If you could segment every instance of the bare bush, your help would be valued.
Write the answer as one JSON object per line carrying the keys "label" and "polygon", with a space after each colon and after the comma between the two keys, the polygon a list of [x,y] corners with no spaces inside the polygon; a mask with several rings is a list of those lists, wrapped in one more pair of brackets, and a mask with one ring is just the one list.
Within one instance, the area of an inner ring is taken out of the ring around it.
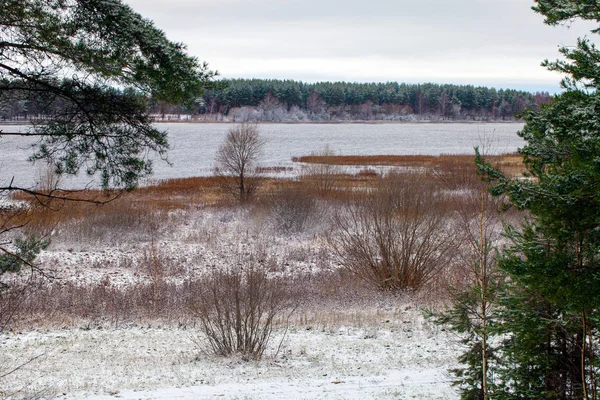
{"label": "bare bush", "polygon": [[[302,180],[306,183],[320,196],[326,196],[336,189],[337,180],[339,175],[343,174],[345,170],[343,166],[324,163],[310,163],[302,167]],[[336,156],[335,154],[327,145],[320,151],[312,154],[309,156],[316,156],[326,161],[330,157]]]}
{"label": "bare bush", "polygon": [[243,123],[230,129],[224,142],[217,151],[214,173],[219,179],[220,185],[223,190],[241,201],[245,201],[250,199],[260,183],[259,174],[257,168],[257,163],[266,141],[259,134],[258,126],[253,123]]}
{"label": "bare bush", "polygon": [[381,180],[379,185],[348,205],[334,216],[334,230],[330,236],[329,241],[341,264],[347,269],[365,281],[370,283],[382,290],[418,289],[432,279],[438,271],[448,263],[452,255],[454,244],[453,239],[454,235],[448,220],[438,207],[440,196],[433,188],[423,183],[422,174],[390,174]]}
{"label": "bare bush", "polygon": [[317,202],[314,196],[303,188],[297,187],[286,187],[273,194],[268,204],[270,214],[275,228],[279,233],[288,234],[300,233],[309,227],[318,217],[318,207]]}
{"label": "bare bush", "polygon": [[128,198],[123,197],[101,206],[89,205],[83,205],[78,209],[73,209],[72,215],[68,215],[70,209],[61,210],[65,212],[51,214],[58,220],[54,227],[55,232],[53,238],[56,243],[99,244],[121,244],[127,242],[139,242],[157,238],[170,227],[165,221],[167,217],[167,211],[150,206],[146,203],[132,201]]}
{"label": "bare bush", "polygon": [[274,326],[278,319],[282,318],[286,321],[295,309],[293,291],[282,278],[269,277],[265,269],[257,263],[247,262],[226,271],[215,271],[206,277],[195,293],[191,309],[198,321],[202,331],[208,341],[210,350],[219,355],[239,354],[249,359],[260,359],[264,352],[271,338]]}

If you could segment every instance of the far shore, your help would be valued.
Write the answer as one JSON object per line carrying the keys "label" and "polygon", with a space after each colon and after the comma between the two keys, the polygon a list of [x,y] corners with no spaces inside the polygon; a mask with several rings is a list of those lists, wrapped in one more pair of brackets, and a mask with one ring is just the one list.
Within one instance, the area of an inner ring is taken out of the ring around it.
{"label": "far shore", "polygon": [[[507,124],[524,123],[524,120],[421,120],[399,121],[375,120],[351,120],[329,121],[282,121],[278,122],[270,121],[218,121],[196,120],[158,120],[152,122],[155,124],[239,124],[245,122],[255,122],[259,124],[268,124],[273,125],[277,124],[294,125],[331,125],[354,124],[368,124],[372,125],[385,124]],[[31,121],[4,121],[0,120],[0,125],[31,125]]]}

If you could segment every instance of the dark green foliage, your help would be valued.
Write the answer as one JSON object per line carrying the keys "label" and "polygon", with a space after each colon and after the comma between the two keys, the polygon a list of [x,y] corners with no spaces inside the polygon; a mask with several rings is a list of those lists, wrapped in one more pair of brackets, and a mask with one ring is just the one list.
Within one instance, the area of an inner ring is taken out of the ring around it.
{"label": "dark green foliage", "polygon": [[[528,144],[520,150],[527,170],[524,180],[505,176],[478,157],[477,162],[480,173],[494,184],[492,191],[496,194],[506,194],[515,207],[528,211],[530,218],[523,223],[520,229],[508,228],[505,234],[512,243],[502,254],[498,264],[509,278],[510,286],[501,301],[502,315],[501,331],[505,338],[502,347],[502,368],[498,375],[499,382],[506,387],[499,399],[577,399],[598,398],[598,365],[600,330],[598,315],[600,308],[600,93],[600,53],[588,39],[580,39],[575,48],[561,48],[565,60],[543,63],[550,69],[568,74],[562,83],[565,92],[557,96],[553,103],[537,111],[529,111],[524,114],[526,125],[519,134]],[[600,6],[596,1],[538,0],[535,10],[545,15],[547,24],[557,24],[579,18],[600,22]]]}
{"label": "dark green foliage", "polygon": [[182,44],[170,42],[162,32],[120,0],[98,1],[80,0],[1,0],[0,6],[0,103],[13,109],[22,107],[30,114],[43,116],[28,133],[41,139],[33,158],[53,162],[58,173],[75,174],[83,168],[88,174],[100,173],[102,186],[134,187],[138,179],[149,174],[152,169],[147,150],[163,155],[167,149],[166,133],[152,127],[146,113],[150,96],[158,100],[173,103],[193,104],[214,74],[194,58],[186,55]]}
{"label": "dark green foliage", "polygon": [[[499,391],[494,377],[498,370],[499,352],[496,336],[501,319],[501,311],[498,305],[498,298],[504,287],[504,277],[495,266],[493,250],[489,238],[484,238],[483,244],[476,242],[476,248],[483,251],[474,253],[471,258],[472,262],[471,269],[472,281],[470,285],[461,290],[450,288],[453,306],[441,313],[433,315],[435,323],[449,328],[460,336],[462,344],[467,348],[461,355],[458,360],[463,366],[450,370],[455,376],[453,383],[459,390],[461,400],[484,400],[491,397]],[[484,389],[483,375],[485,370],[487,374],[487,395]],[[484,255],[484,264],[480,263],[480,254]],[[484,364],[483,350],[486,352],[485,363],[485,369]]]}
{"label": "dark green foliage", "polygon": [[[461,291],[453,290],[453,307],[434,317],[436,323],[447,327],[460,335],[462,344],[466,346],[466,350],[461,354],[458,360],[463,366],[449,370],[456,376],[452,384],[459,389],[461,400],[485,400],[483,386],[483,336],[485,335],[486,341],[491,337],[489,325],[498,315],[487,315],[486,328],[482,324],[481,312],[480,308],[482,287],[477,284],[473,285]],[[488,368],[493,369],[497,361],[496,348],[486,343]],[[488,291],[488,301],[492,304],[494,293]],[[490,387],[487,392],[493,391],[495,387]]]}
{"label": "dark green foliage", "polygon": [[201,112],[218,112],[227,113],[232,107],[259,106],[267,94],[273,96],[289,109],[293,106],[310,111],[310,105],[306,103],[311,95],[316,92],[326,107],[344,106],[349,107],[367,104],[384,107],[389,105],[406,106],[409,113],[439,115],[452,118],[459,117],[466,118],[471,117],[501,119],[508,119],[529,108],[537,108],[541,104],[549,101],[550,97],[546,94],[533,95],[523,91],[488,88],[469,85],[443,85],[431,83],[417,84],[400,84],[395,82],[377,83],[324,82],[306,83],[288,80],[234,79],[221,81],[226,88],[218,90],[207,90],[203,97],[205,105]]}
{"label": "dark green foliage", "polygon": [[497,372],[498,387],[504,389],[492,398],[505,399],[575,399],[582,398],[581,372],[581,318],[576,314],[565,313],[560,307],[552,304],[535,291],[513,283],[500,300],[502,323],[499,327],[499,334],[504,334],[505,338],[501,346],[502,352],[502,366]]}
{"label": "dark green foliage", "polygon": [[[481,340],[471,340],[463,339],[462,342],[469,347],[457,360],[466,367],[449,370],[456,376],[452,386],[458,387],[460,391],[460,400],[481,400],[485,399],[482,383],[483,378],[482,367],[482,354],[483,348]],[[494,360],[494,351],[488,347],[487,354],[489,360]]]}
{"label": "dark green foliage", "polygon": [[[0,256],[0,278],[6,273],[15,273],[20,271],[23,266],[36,267],[32,264],[39,253],[48,246],[49,242],[48,240],[41,240],[32,236],[15,239],[13,244],[15,249],[14,251],[5,251]],[[8,287],[6,284],[0,281],[0,292]]]}

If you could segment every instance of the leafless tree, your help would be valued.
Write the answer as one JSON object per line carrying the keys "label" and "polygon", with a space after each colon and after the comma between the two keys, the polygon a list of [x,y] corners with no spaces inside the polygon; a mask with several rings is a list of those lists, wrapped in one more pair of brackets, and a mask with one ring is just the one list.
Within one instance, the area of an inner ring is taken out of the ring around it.
{"label": "leafless tree", "polygon": [[307,98],[306,103],[306,107],[311,115],[320,114],[325,111],[325,104],[321,96],[318,91],[312,91]]}
{"label": "leafless tree", "polygon": [[271,111],[276,108],[280,106],[280,102],[278,98],[269,91],[265,95],[263,99],[260,103],[260,107],[264,109],[266,111]]}
{"label": "leafless tree", "polygon": [[334,230],[329,240],[341,264],[348,270],[363,280],[374,285],[381,290],[391,290],[418,289],[431,280],[440,269],[449,263],[453,250],[453,233],[447,218],[438,206],[439,194],[422,182],[422,174],[391,174],[382,179],[381,184],[363,197],[347,206],[334,217]]}
{"label": "leafless tree", "polygon": [[419,91],[416,96],[415,111],[418,114],[425,114],[426,112],[425,107],[426,109],[426,99],[424,95],[421,91]]}
{"label": "leafless tree", "polygon": [[263,115],[263,119],[267,121],[273,122],[277,122],[281,121],[282,117],[281,113],[283,109],[279,100],[273,93],[269,91],[260,103],[259,107],[264,111]]}
{"label": "leafless tree", "polygon": [[451,105],[451,98],[449,94],[448,94],[445,89],[439,96],[440,114],[443,118],[445,118],[449,108],[449,105]]}
{"label": "leafless tree", "polygon": [[364,120],[371,120],[373,116],[373,110],[374,106],[372,101],[369,100],[364,103],[359,105],[358,110],[358,118]]}
{"label": "leafless tree", "polygon": [[221,185],[224,190],[234,196],[241,201],[248,201],[257,188],[260,182],[259,172],[257,170],[256,165],[266,142],[259,134],[259,130],[257,124],[253,123],[243,123],[230,129],[224,142],[217,151],[215,167],[215,175],[221,178]]}

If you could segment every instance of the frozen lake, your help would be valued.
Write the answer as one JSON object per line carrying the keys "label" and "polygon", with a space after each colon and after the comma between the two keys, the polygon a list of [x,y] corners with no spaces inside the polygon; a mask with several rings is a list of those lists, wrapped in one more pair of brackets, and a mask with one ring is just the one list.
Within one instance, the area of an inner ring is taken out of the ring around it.
{"label": "frozen lake", "polygon": [[[471,154],[475,146],[486,145],[490,153],[496,154],[514,151],[524,143],[515,133],[524,125],[520,123],[409,123],[371,124],[354,123],[346,124],[260,124],[260,132],[267,141],[264,151],[261,165],[267,167],[297,167],[291,158],[321,151],[326,145],[338,155],[401,155],[422,154],[427,155],[450,154]],[[178,124],[160,124],[161,128],[168,131],[171,148],[168,155],[171,166],[159,160],[155,162],[153,179],[179,178],[211,174],[216,152],[232,124]],[[23,186],[34,185],[42,167],[26,161],[31,151],[28,146],[32,141],[22,137],[0,137],[0,185],[7,184],[14,176],[16,184]],[[82,187],[90,183],[91,177],[80,176],[64,182],[70,187]],[[0,125],[0,131],[12,131],[27,128]]]}

